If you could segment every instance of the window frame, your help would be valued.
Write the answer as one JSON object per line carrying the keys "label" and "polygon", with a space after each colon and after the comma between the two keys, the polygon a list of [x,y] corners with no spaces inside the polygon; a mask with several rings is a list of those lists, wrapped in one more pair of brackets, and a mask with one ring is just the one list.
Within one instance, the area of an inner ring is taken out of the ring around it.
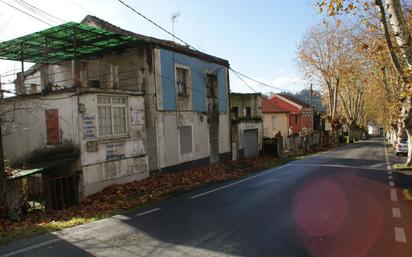
{"label": "window frame", "polygon": [[239,119],[239,110],[238,106],[232,106],[232,111],[233,119]]}
{"label": "window frame", "polygon": [[[185,97],[189,96],[189,89],[191,86],[191,69],[187,66],[179,64],[175,64],[174,67],[174,73],[175,77],[174,82],[175,87],[176,95],[181,97]],[[179,88],[178,73],[178,69],[187,71],[186,72],[184,88],[184,92],[182,93],[178,91],[180,91]]]}
{"label": "window frame", "polygon": [[[126,137],[129,136],[129,116],[128,109],[129,111],[128,104],[128,96],[122,95],[114,95],[102,94],[98,94],[96,98],[97,113],[96,118],[97,116],[97,134],[99,139],[116,138]],[[101,117],[99,114],[99,107],[110,107],[110,114],[111,130],[111,134],[107,135],[109,134],[102,135],[100,121]],[[123,133],[119,133],[115,134],[114,110],[117,106],[118,109],[119,107],[124,108],[124,122],[125,132]],[[107,97],[110,99],[110,103],[99,103],[98,98],[100,97]],[[122,98],[124,99],[124,103],[113,103],[113,98]]]}
{"label": "window frame", "polygon": [[[205,74],[205,80],[206,92],[206,96],[209,98],[217,98],[218,92],[218,74],[215,72],[207,71]],[[210,96],[209,91],[209,76],[212,76],[216,78],[216,82],[212,89],[212,93]]]}
{"label": "window frame", "polygon": [[[246,106],[248,107],[245,107],[245,111],[244,115],[245,113],[245,118],[247,119],[251,119],[252,117],[252,108],[250,106]],[[249,110],[249,114],[248,116],[248,112]]]}

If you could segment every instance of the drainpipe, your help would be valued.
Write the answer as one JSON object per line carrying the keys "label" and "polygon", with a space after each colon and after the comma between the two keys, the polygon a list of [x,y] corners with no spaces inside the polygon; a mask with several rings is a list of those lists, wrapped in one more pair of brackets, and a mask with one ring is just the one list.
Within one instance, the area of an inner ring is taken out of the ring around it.
{"label": "drainpipe", "polygon": [[[233,159],[233,144],[232,133],[233,135],[232,128],[232,117],[231,108],[230,89],[229,70],[229,66],[230,68],[229,64],[225,72],[226,73],[227,85],[227,108],[228,112],[229,138],[230,141],[228,142],[230,143],[229,148],[231,156],[231,159]],[[236,152],[236,156],[237,158],[237,154]],[[237,150],[237,147],[236,148]]]}

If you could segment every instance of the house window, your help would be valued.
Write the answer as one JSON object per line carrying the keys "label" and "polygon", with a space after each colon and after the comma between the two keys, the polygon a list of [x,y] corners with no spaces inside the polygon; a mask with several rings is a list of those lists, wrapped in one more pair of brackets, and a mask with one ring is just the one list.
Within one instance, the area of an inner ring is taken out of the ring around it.
{"label": "house window", "polygon": [[207,74],[206,77],[207,95],[207,97],[216,97],[217,95],[217,75],[215,74]]}
{"label": "house window", "polygon": [[276,129],[276,116],[273,116],[271,117],[272,121],[272,128],[275,129]]}
{"label": "house window", "polygon": [[238,107],[234,106],[235,107],[232,107],[233,118],[236,119],[240,118],[239,117],[239,114]]}
{"label": "house window", "polygon": [[245,110],[245,117],[248,119],[252,118],[251,117],[251,107],[246,107]]}
{"label": "house window", "polygon": [[183,154],[192,153],[192,126],[179,126],[179,136],[180,150],[180,154]]}
{"label": "house window", "polygon": [[177,94],[180,96],[187,96],[187,90],[189,78],[189,70],[185,68],[180,67],[176,67],[175,74],[176,72],[176,80]]}
{"label": "house window", "polygon": [[121,136],[127,134],[127,126],[126,101],[126,97],[118,96],[111,96],[99,95],[97,96],[98,114],[98,129],[100,137]]}
{"label": "house window", "polygon": [[295,115],[295,124],[299,123],[298,122],[298,115]]}

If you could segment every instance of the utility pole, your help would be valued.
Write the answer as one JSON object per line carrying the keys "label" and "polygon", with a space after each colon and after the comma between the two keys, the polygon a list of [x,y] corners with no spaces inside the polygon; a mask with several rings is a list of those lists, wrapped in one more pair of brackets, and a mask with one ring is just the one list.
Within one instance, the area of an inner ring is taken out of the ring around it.
{"label": "utility pole", "polygon": [[7,194],[6,187],[6,180],[5,165],[4,161],[3,144],[2,128],[3,122],[0,116],[0,217],[3,215],[7,215],[7,197],[6,192]]}
{"label": "utility pole", "polygon": [[175,23],[177,18],[181,15],[180,12],[176,12],[174,13],[173,13],[171,18],[172,22],[172,29],[173,41],[175,41],[175,34],[174,25]]}
{"label": "utility pole", "polygon": [[311,126],[310,126],[312,133],[313,131],[313,112],[312,101],[313,89],[313,85],[311,82],[310,87],[310,116]]}

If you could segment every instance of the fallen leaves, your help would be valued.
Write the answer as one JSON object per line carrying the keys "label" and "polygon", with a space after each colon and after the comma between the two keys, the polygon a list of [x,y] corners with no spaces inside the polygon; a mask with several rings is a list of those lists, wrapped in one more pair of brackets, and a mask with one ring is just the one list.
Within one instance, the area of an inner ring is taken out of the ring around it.
{"label": "fallen leaves", "polygon": [[117,212],[128,210],[137,206],[159,200],[174,193],[185,191],[204,185],[215,182],[238,178],[246,174],[258,171],[275,165],[274,160],[279,160],[269,157],[259,157],[237,161],[229,161],[214,165],[203,167],[198,167],[184,171],[172,173],[160,173],[139,181],[135,181],[124,184],[114,184],[107,187],[98,193],[91,195],[84,199],[78,204],[62,211],[33,212],[27,215],[20,221],[16,222],[4,219],[0,219],[0,237],[5,237],[8,232],[27,229],[35,227],[44,227],[48,230],[55,230],[76,225],[112,215]]}

